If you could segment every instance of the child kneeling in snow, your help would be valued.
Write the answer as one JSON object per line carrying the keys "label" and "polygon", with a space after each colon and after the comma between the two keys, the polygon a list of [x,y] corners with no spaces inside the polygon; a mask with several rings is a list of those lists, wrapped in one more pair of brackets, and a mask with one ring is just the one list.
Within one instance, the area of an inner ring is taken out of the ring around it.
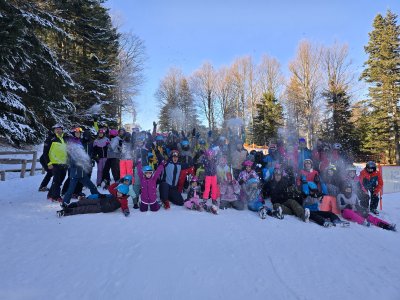
{"label": "child kneeling in snow", "polygon": [[218,214],[218,209],[216,205],[212,204],[211,205],[207,204],[207,200],[205,200],[201,199],[201,188],[199,184],[198,186],[198,180],[197,176],[193,176],[190,182],[190,188],[186,199],[184,205],[188,209],[201,211],[205,210],[212,213],[217,214]]}
{"label": "child kneeling in snow", "polygon": [[243,210],[244,208],[244,202],[239,200],[238,197],[240,193],[240,186],[238,182],[232,178],[232,174],[229,172],[227,173],[226,174],[226,180],[222,181],[222,182],[220,186],[220,192],[221,196],[220,201],[220,208],[223,209],[230,208],[230,207],[234,208],[238,210]]}
{"label": "child kneeling in snow", "polygon": [[387,230],[391,230],[396,231],[396,224],[391,224],[381,219],[371,215],[366,208],[362,207],[356,193],[353,193],[352,189],[352,185],[349,181],[344,187],[344,192],[337,196],[340,206],[342,210],[342,215],[345,219],[356,222],[361,225],[370,226],[370,223]]}
{"label": "child kneeling in snow", "polygon": [[157,181],[161,174],[164,169],[165,164],[164,161],[159,164],[155,172],[152,167],[148,165],[143,167],[140,161],[138,162],[137,169],[138,175],[140,179],[141,187],[141,192],[140,211],[143,212],[150,210],[154,212],[160,210],[160,205],[157,199]]}
{"label": "child kneeling in snow", "polygon": [[260,217],[263,219],[265,219],[267,215],[275,217],[279,219],[283,219],[284,217],[282,212],[282,208],[279,206],[277,210],[273,210],[265,206],[265,202],[261,195],[261,189],[259,186],[259,180],[256,178],[249,178],[243,186],[247,199],[248,209],[252,211],[258,212]]}

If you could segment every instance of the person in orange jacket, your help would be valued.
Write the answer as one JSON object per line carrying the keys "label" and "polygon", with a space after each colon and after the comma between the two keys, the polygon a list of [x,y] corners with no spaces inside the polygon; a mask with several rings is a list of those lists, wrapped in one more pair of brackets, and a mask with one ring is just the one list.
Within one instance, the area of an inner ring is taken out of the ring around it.
{"label": "person in orange jacket", "polygon": [[361,171],[359,179],[361,186],[361,188],[364,194],[361,200],[361,205],[366,208],[370,210],[374,215],[380,215],[377,209],[379,201],[379,195],[383,189],[383,184],[382,175],[377,169],[376,163],[372,161],[366,162],[366,167]]}

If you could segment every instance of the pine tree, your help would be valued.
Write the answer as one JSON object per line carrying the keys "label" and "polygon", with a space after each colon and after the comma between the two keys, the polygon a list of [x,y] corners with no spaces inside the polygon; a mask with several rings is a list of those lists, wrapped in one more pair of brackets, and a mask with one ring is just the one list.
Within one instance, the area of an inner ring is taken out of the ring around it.
{"label": "pine tree", "polygon": [[262,101],[256,105],[256,116],[254,120],[254,139],[257,145],[266,145],[272,139],[276,139],[278,136],[278,131],[279,127],[283,126],[283,110],[282,106],[278,101],[273,94],[269,93],[265,93]]}
{"label": "pine tree", "polygon": [[371,137],[362,142],[364,148],[376,149],[375,152],[382,150],[387,153],[390,162],[395,161],[398,165],[400,161],[399,144],[400,140],[399,131],[399,107],[398,102],[400,98],[400,28],[397,24],[397,16],[389,10],[384,18],[379,13],[375,18],[373,24],[374,29],[369,35],[370,39],[368,45],[364,47],[366,52],[370,57],[364,64],[365,68],[360,78],[371,84],[369,90],[371,113],[369,113]]}
{"label": "pine tree", "polygon": [[32,2],[18,1],[8,1],[0,0],[0,7],[0,135],[9,142],[18,146],[20,142],[27,143],[36,143],[44,138],[48,127],[57,122],[63,122],[67,116],[74,111],[74,105],[64,96],[74,84],[69,75],[57,61],[54,53],[39,37],[39,33],[45,31],[55,31],[62,35],[66,33],[57,25],[58,19]]}

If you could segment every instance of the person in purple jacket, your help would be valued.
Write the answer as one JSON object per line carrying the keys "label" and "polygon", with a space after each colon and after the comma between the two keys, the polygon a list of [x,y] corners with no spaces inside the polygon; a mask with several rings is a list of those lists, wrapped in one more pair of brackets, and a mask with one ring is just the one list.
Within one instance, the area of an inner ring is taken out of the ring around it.
{"label": "person in purple jacket", "polygon": [[157,181],[161,174],[164,169],[164,161],[159,164],[155,172],[152,167],[148,165],[143,167],[143,169],[140,160],[137,166],[138,175],[140,179],[141,188],[141,192],[140,211],[143,212],[150,210],[154,212],[160,210],[160,205],[157,200]]}

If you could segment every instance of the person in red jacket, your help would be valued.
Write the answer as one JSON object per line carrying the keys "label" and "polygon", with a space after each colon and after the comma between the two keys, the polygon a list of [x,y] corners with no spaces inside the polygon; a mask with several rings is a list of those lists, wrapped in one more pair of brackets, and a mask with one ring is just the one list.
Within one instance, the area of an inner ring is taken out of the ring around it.
{"label": "person in red jacket", "polygon": [[377,209],[379,201],[379,195],[383,189],[383,184],[382,175],[377,169],[376,163],[372,161],[366,162],[366,167],[361,171],[359,179],[361,186],[361,188],[364,194],[361,200],[361,205],[366,208],[370,210],[374,215],[380,215]]}
{"label": "person in red jacket", "polygon": [[111,185],[108,189],[111,194],[112,195],[117,198],[121,205],[121,209],[125,216],[129,216],[130,212],[128,206],[128,200],[129,186],[125,184],[117,182],[116,182]]}

